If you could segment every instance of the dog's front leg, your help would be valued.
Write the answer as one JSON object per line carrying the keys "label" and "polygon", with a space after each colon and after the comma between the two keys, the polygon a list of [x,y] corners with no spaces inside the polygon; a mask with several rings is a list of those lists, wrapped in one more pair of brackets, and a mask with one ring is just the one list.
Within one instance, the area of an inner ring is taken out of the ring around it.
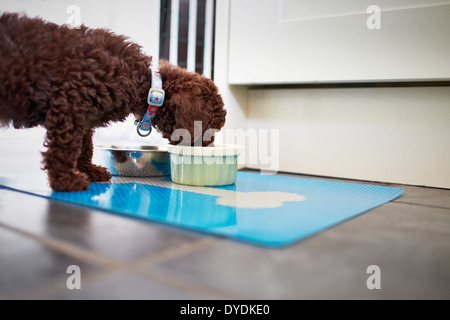
{"label": "dog's front leg", "polygon": [[88,177],[91,182],[99,182],[108,181],[111,179],[111,175],[106,168],[96,165],[92,163],[93,151],[93,140],[92,142],[93,134],[93,129],[85,130],[83,137],[82,150],[80,157],[79,156],[77,166],[80,171],[86,173]]}
{"label": "dog's front leg", "polygon": [[42,154],[44,158],[43,163],[48,175],[50,187],[55,191],[80,191],[87,190],[90,184],[88,178],[85,173],[80,172],[77,168],[77,161],[81,154],[83,139],[83,133],[85,129],[80,126],[83,121],[83,115],[73,113],[70,107],[53,107],[47,113],[45,125],[47,132],[44,145],[49,149]]}

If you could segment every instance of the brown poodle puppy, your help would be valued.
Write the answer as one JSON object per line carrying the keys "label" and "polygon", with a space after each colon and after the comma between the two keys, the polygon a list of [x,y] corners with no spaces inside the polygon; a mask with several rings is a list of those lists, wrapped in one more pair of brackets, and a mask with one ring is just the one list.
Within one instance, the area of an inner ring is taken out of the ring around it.
{"label": "brown poodle puppy", "polygon": [[[43,164],[48,173],[50,187],[56,191],[81,191],[89,188],[89,181],[108,181],[112,175],[104,168],[92,164],[93,146],[92,137],[94,128],[106,126],[112,122],[123,121],[131,113],[140,121],[146,112],[148,91],[151,86],[150,57],[143,54],[139,45],[130,42],[124,37],[103,29],[90,29],[84,26],[75,29],[50,23],[38,18],[31,18],[13,13],[4,13],[0,18],[0,124],[12,125],[16,128],[28,128],[41,125],[47,129],[45,145],[48,149],[43,155]],[[201,121],[203,135],[209,128],[218,130],[224,125],[226,112],[216,86],[210,79],[174,66],[162,60],[159,68],[165,92],[165,99],[154,119],[152,125],[174,144],[179,143],[170,137],[176,129],[186,129],[191,134],[191,141],[182,141],[191,144],[200,138],[198,133],[194,137],[194,121]],[[206,146],[214,140],[202,141],[202,145]]]}

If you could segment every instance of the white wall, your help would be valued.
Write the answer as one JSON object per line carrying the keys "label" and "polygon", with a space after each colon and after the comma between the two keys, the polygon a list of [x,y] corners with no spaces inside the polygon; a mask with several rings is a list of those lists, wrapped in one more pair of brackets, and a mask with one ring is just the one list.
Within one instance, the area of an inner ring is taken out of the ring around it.
{"label": "white wall", "polygon": [[[234,86],[229,85],[228,80],[228,69],[229,37],[230,19],[229,21],[230,7],[229,0],[216,0],[215,50],[214,81],[219,88],[220,93],[223,99],[227,113],[226,122],[224,128],[217,134],[216,143],[222,143],[235,144],[237,139],[234,139],[234,134],[231,138],[226,136],[227,131],[231,132],[241,129],[247,129],[247,119],[248,109],[247,105],[248,95],[248,91],[246,87]],[[239,159],[240,168],[245,167],[246,152],[245,149]]]}
{"label": "white wall", "polygon": [[[411,88],[281,89],[249,90],[249,107],[248,126],[256,130],[265,129],[280,129],[279,152],[279,171],[345,178],[450,188],[450,87],[418,87]],[[247,164],[256,169],[262,167],[258,164]]]}
{"label": "white wall", "polygon": [[[81,23],[93,28],[107,28],[117,33],[126,35],[143,47],[144,52],[155,57],[159,57],[159,20],[160,0],[154,0],[72,0],[1,0],[0,7],[1,12],[11,11],[24,13],[30,16],[40,16],[46,20],[60,24],[68,23],[73,13],[66,10],[74,4],[80,8]],[[114,124],[107,128],[98,129],[94,138],[95,144],[118,144],[122,143],[133,144],[164,144],[168,143],[155,130],[149,138],[142,138],[137,135],[134,124],[134,119],[131,115],[125,122]],[[28,148],[36,148],[36,152],[43,149],[42,144],[45,130],[41,128],[18,130],[0,128],[0,147],[26,144]]]}

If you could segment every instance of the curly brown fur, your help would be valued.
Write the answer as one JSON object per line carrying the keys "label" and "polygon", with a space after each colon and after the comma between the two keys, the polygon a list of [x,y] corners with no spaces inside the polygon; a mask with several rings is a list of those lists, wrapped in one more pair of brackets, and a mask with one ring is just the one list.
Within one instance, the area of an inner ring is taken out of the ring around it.
{"label": "curly brown fur", "polygon": [[[211,80],[196,73],[188,73],[185,69],[172,65],[166,61],[161,60],[159,67],[160,72],[162,76],[163,88],[166,93],[163,107],[159,110],[154,119],[153,124],[162,133],[163,137],[169,139],[173,145],[179,142],[177,140],[173,141],[171,136],[174,131],[178,129],[184,129],[188,131],[191,139],[187,144],[193,144],[200,141],[202,146],[206,146],[210,144],[215,140],[213,135],[210,142],[207,136],[205,141],[204,133],[210,129],[218,129],[222,128],[225,122],[226,111],[223,107],[224,104],[216,86]],[[194,121],[200,121],[202,126],[201,130],[194,130]]]}
{"label": "curly brown fur", "polygon": [[[90,29],[84,26],[75,29],[50,23],[38,18],[30,18],[13,13],[4,13],[0,17],[0,124],[7,125],[11,124],[16,128],[28,128],[41,125],[47,129],[45,145],[48,149],[43,155],[44,168],[48,171],[49,183],[54,191],[81,191],[89,188],[89,181],[107,181],[112,177],[105,168],[92,164],[93,146],[92,142],[93,128],[108,126],[111,122],[122,121],[130,114],[141,120],[147,108],[146,100],[151,83],[149,68],[152,58],[142,53],[140,46],[131,42],[124,36],[117,35],[105,29]],[[173,144],[180,142],[172,139],[173,130],[182,128],[187,129],[191,136],[191,145],[200,137],[194,134],[194,121],[202,121],[202,134],[209,129],[219,129],[224,125],[226,112],[223,108],[223,102],[214,83],[209,79],[163,62],[160,67],[166,97],[153,122],[154,127]],[[201,142],[208,146],[213,140]]]}

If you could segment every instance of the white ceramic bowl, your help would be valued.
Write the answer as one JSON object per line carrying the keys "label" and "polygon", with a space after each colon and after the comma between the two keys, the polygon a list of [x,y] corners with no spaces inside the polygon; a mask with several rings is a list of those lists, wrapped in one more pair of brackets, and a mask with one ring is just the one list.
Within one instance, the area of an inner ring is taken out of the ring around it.
{"label": "white ceramic bowl", "polygon": [[175,145],[169,145],[167,148],[170,154],[171,174],[172,181],[179,184],[199,186],[221,186],[234,184],[236,182],[238,163],[238,157],[241,152],[241,147],[233,145],[217,145],[213,147],[196,147]]}

